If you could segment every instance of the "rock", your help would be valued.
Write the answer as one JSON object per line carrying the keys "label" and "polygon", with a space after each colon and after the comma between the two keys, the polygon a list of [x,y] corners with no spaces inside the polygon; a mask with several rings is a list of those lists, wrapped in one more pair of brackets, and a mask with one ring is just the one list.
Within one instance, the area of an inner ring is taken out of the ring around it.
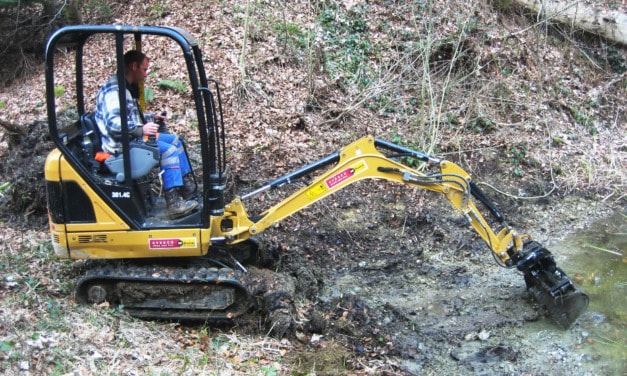
{"label": "rock", "polygon": [[305,326],[305,328],[308,332],[313,333],[320,334],[324,332],[326,328],[326,321],[321,313],[314,311],[309,318],[309,320]]}
{"label": "rock", "polygon": [[19,369],[22,371],[28,371],[30,366],[28,361],[20,361],[18,365]]}
{"label": "rock", "polygon": [[485,341],[490,338],[490,332],[488,331],[483,330],[478,334],[478,338],[482,341]]}

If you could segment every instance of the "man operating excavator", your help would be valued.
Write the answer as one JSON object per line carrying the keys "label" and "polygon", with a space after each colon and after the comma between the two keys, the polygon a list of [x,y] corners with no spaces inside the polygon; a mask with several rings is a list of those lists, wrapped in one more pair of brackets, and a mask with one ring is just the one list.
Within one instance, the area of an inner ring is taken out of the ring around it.
{"label": "man operating excavator", "polygon": [[[146,78],[149,68],[149,58],[143,53],[136,50],[129,50],[124,56],[126,87],[126,105],[129,135],[133,138],[143,138],[147,141],[150,136],[154,136],[160,152],[160,167],[162,172],[163,184],[169,217],[173,219],[184,216],[197,207],[198,202],[194,200],[189,200],[198,189],[191,173],[191,168],[182,144],[177,135],[166,133],[158,133],[159,125],[154,121],[165,120],[164,115],[149,113],[143,114],[138,103],[139,93],[139,88],[138,84]],[[121,136],[122,132],[118,80],[115,74],[101,86],[97,95],[95,117],[102,136],[102,146],[104,151],[116,155],[122,152]]]}
{"label": "man operating excavator", "polygon": [[[218,82],[206,76],[203,57],[195,37],[183,29],[165,26],[73,25],[57,30],[49,39],[46,50],[46,95],[50,135],[56,147],[46,158],[45,170],[51,238],[55,253],[62,258],[108,260],[89,269],[76,283],[76,301],[99,304],[106,301],[122,307],[133,316],[146,319],[199,320],[206,322],[231,321],[250,312],[266,312],[270,329],[284,332],[291,326],[294,287],[290,280],[265,269],[266,261],[255,237],[280,221],[360,181],[368,179],[382,180],[438,193],[453,206],[490,249],[498,265],[522,272],[527,289],[563,328],[569,328],[587,308],[589,299],[557,265],[551,252],[529,235],[514,229],[497,207],[463,168],[452,162],[371,136],[365,136],[315,161],[267,182],[244,194],[238,194],[230,201],[225,200],[228,179],[226,135]],[[159,131],[153,114],[142,115],[143,105],[136,100],[141,91],[133,88],[147,76],[149,62],[145,55],[138,52],[125,52],[124,46],[132,37],[139,51],[143,39],[176,42],[185,60],[194,107],[204,189],[195,186],[193,172],[178,137]],[[96,111],[97,127],[84,103],[84,60],[87,45],[112,38],[115,42],[116,76],[107,81],[98,94]],[[56,119],[58,104],[55,87],[61,84],[71,86],[73,78],[78,119],[69,125]],[[55,81],[55,53],[68,50],[75,51],[76,75]],[[288,195],[291,184],[293,193],[264,209],[248,213],[246,204],[253,197],[275,191]],[[160,160],[168,208],[155,199],[152,189],[154,174],[149,174]],[[96,157],[101,144],[108,153],[119,153],[101,161]],[[413,168],[409,160],[424,163],[426,172]],[[189,200],[195,189],[202,191],[201,198]],[[161,156],[151,140],[157,137]],[[166,209],[172,220],[162,221]],[[485,218],[482,211],[490,214],[490,219]]]}

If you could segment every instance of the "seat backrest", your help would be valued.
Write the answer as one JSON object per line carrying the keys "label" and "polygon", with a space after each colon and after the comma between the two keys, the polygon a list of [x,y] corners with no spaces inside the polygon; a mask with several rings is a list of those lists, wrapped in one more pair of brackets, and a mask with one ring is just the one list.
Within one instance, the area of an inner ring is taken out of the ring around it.
{"label": "seat backrest", "polygon": [[81,127],[83,134],[83,138],[88,137],[90,140],[92,145],[94,156],[97,151],[102,151],[102,143],[100,131],[98,127],[97,123],[95,119],[95,112],[89,112],[82,114],[80,119],[81,123]]}

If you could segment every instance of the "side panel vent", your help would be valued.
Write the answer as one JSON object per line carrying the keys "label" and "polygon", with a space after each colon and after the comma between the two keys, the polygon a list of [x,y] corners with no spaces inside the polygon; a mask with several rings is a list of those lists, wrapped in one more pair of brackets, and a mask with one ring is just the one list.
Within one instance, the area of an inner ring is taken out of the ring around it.
{"label": "side panel vent", "polygon": [[95,236],[89,235],[79,235],[78,238],[78,242],[81,243],[107,243],[108,240],[107,235],[93,235]]}
{"label": "side panel vent", "polygon": [[93,238],[93,242],[98,243],[107,243],[107,235],[95,235]]}
{"label": "side panel vent", "polygon": [[79,243],[91,243],[92,241],[92,236],[90,235],[79,235],[78,238]]}

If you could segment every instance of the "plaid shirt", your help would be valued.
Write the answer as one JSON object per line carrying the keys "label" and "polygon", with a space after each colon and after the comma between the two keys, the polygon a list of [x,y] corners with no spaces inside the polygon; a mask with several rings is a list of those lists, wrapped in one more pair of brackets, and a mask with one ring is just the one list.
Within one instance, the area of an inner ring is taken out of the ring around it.
{"label": "plaid shirt", "polygon": [[[95,118],[102,136],[102,146],[104,151],[117,154],[122,152],[121,138],[122,134],[121,126],[120,106],[118,92],[118,85],[117,76],[113,76],[104,83],[99,90],[96,100],[96,107]],[[127,87],[126,92],[127,126],[132,139],[134,137],[141,137],[143,124],[138,104]]]}

